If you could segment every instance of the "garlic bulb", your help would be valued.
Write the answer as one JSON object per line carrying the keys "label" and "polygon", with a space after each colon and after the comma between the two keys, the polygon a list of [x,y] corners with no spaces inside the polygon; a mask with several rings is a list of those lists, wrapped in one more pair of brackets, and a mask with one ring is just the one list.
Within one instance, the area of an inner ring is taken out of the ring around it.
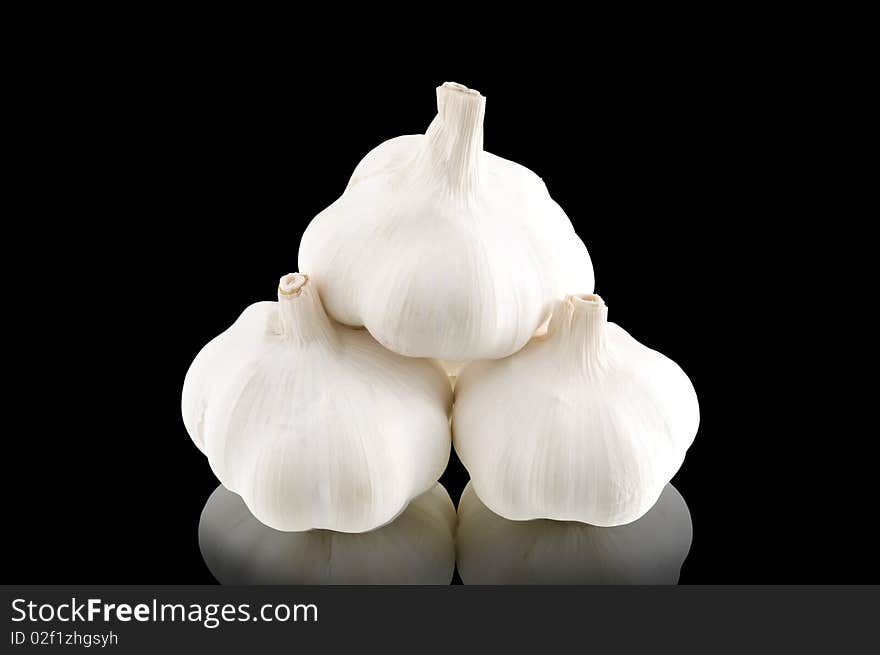
{"label": "garlic bulb", "polygon": [[202,348],[185,377],[182,402],[183,421],[194,442],[207,456],[214,473],[227,488],[239,494],[259,521],[279,530],[294,531],[323,528],[346,532],[368,531],[391,521],[412,499],[431,487],[443,472],[450,452],[449,414],[452,394],[448,378],[435,362],[399,356],[382,348],[367,332],[338,325],[326,316],[313,280],[298,273],[281,278],[277,302],[259,302],[248,307],[229,329]]}
{"label": "garlic bulb", "polygon": [[400,136],[378,146],[359,163],[342,197],[313,219],[302,238],[299,253],[300,269],[314,272],[328,314],[347,325],[364,326],[384,346],[403,355],[452,360],[504,357],[519,350],[548,316],[553,301],[567,293],[594,287],[590,257],[563,210],[552,200],[543,181],[526,168],[483,151],[484,96],[461,85],[448,82],[437,89],[438,114],[424,135]]}
{"label": "garlic bulb", "polygon": [[625,526],[597,527],[581,523],[544,520],[512,521],[492,513],[479,499],[470,484],[465,489],[459,502],[456,541],[458,570],[464,584],[676,584],[693,539],[691,517],[684,499],[671,484],[666,486],[658,501],[645,516]]}
{"label": "garlic bulb", "polygon": [[436,483],[430,490],[414,499],[394,521],[373,531],[357,534],[351,534],[322,530],[299,532],[280,532],[264,525],[251,515],[241,498],[220,485],[211,495],[202,512],[198,530],[199,544],[205,563],[217,580],[223,584],[434,584],[447,585],[451,581],[455,563],[454,540],[455,508],[445,489]]}
{"label": "garlic bulb", "polygon": [[579,521],[605,527],[633,522],[649,510],[678,469],[699,425],[698,401],[690,380],[672,360],[640,344],[616,324],[607,322],[607,308],[600,297],[590,294],[557,301],[546,336],[533,339],[523,350],[503,360],[475,362],[466,367],[456,381],[452,432],[456,451],[470,474],[475,492],[492,511],[514,521],[541,518]]}

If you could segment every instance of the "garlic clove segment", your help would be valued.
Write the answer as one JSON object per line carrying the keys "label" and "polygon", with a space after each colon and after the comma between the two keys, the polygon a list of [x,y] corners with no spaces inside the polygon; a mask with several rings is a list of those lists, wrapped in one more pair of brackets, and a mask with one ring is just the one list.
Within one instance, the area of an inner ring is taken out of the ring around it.
{"label": "garlic clove segment", "polygon": [[277,302],[260,302],[248,307],[231,327],[208,344],[196,357],[185,378],[182,399],[183,419],[189,434],[208,459],[216,476],[227,488],[241,495],[253,514],[266,525],[285,532],[322,528],[346,532],[364,532],[388,523],[404,509],[409,501],[431,487],[446,467],[450,450],[449,416],[452,396],[449,380],[436,362],[404,357],[386,350],[365,331],[343,327],[326,316],[313,278],[297,273],[281,278]]}
{"label": "garlic clove segment", "polygon": [[219,583],[233,585],[326,584],[417,584],[446,585],[451,582],[455,564],[454,534],[456,518],[454,505],[445,489],[438,483],[412,501],[394,521],[373,531],[357,534],[320,530],[300,532],[281,532],[265,526],[252,515],[240,497],[219,485],[209,498],[201,514],[198,532],[199,546],[206,565]]}
{"label": "garlic clove segment", "polygon": [[597,294],[569,296],[556,303],[546,336],[534,338],[522,351],[502,360],[473,362],[456,379],[453,436],[455,449],[471,476],[475,492],[491,511],[514,521],[542,518],[610,526],[626,524],[644,515],[679,468],[700,424],[698,402],[691,381],[673,361],[639,343],[620,327],[607,321],[607,306]]}
{"label": "garlic clove segment", "polygon": [[447,83],[437,89],[438,113],[425,134],[397,137],[378,146],[360,162],[342,196],[312,220],[302,238],[299,253],[300,268],[314,272],[328,314],[347,325],[364,326],[384,346],[403,355],[462,361],[507,356],[521,348],[549,315],[554,300],[577,290],[593,288],[593,269],[587,250],[561,208],[550,196],[543,181],[529,169],[483,151],[483,121],[486,99],[480,94],[459,84]]}
{"label": "garlic clove segment", "polygon": [[463,583],[488,585],[541,584],[569,585],[582,584],[677,584],[680,570],[690,550],[693,531],[689,510],[680,493],[670,484],[665,487],[658,501],[642,518],[625,526],[598,527],[582,523],[545,520],[511,521],[491,512],[480,500],[469,483],[459,502],[456,538],[457,564]]}

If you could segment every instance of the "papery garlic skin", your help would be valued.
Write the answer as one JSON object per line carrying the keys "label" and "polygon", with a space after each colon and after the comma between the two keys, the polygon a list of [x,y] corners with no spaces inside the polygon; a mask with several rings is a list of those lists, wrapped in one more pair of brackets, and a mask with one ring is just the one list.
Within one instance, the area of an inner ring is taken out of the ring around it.
{"label": "papery garlic skin", "polygon": [[281,532],[265,526],[251,514],[240,497],[220,485],[212,494],[203,509],[199,525],[199,544],[205,563],[221,584],[240,585],[418,584],[447,585],[452,580],[455,564],[454,532],[456,520],[455,507],[442,485],[436,483],[431,489],[414,499],[394,521],[373,531],[353,534],[322,530],[299,532]]}
{"label": "papery garlic skin", "polygon": [[364,327],[384,346],[403,355],[452,360],[504,357],[520,349],[548,316],[554,299],[575,291],[594,288],[593,269],[587,250],[559,205],[552,200],[542,179],[524,167],[483,151],[484,96],[461,85],[447,83],[437,89],[438,114],[424,135],[402,136],[383,143],[368,154],[357,167],[343,195],[310,222],[299,247],[300,269],[314,271],[327,312],[339,322]]}
{"label": "papery garlic skin", "polygon": [[671,484],[667,484],[655,505],[641,518],[627,525],[612,527],[598,527],[583,523],[545,520],[511,521],[491,512],[480,500],[469,483],[459,500],[456,542],[458,571],[464,584],[500,585],[535,584],[571,585],[580,584],[676,584],[691,545],[693,530],[690,514],[684,499]]}
{"label": "papery garlic skin", "polygon": [[648,511],[680,466],[697,432],[699,417],[698,401],[690,380],[673,361],[639,343],[620,327],[607,321],[607,307],[599,296],[588,294],[557,301],[546,336],[534,338],[522,351],[502,360],[473,362],[456,378],[453,429],[454,448],[471,476],[475,492],[492,511],[511,520],[526,520],[540,518],[613,526],[633,522]]}
{"label": "papery garlic skin", "polygon": [[409,501],[431,487],[442,474],[450,452],[449,414],[452,394],[448,378],[435,362],[399,356],[381,347],[366,331],[347,328],[332,321],[325,313],[312,278],[295,273],[282,278],[276,302],[260,302],[248,307],[233,325],[201,350],[185,377],[182,401],[183,420],[193,441],[205,453],[216,476],[230,490],[241,495],[252,513],[266,525],[286,532],[322,528],[345,532],[367,532],[392,520]]}

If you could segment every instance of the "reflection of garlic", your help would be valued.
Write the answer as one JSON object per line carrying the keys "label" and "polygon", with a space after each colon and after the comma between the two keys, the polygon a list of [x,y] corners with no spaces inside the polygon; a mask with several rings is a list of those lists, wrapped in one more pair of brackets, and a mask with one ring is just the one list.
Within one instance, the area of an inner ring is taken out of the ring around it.
{"label": "reflection of garlic", "polygon": [[607,322],[607,307],[597,295],[571,296],[556,303],[547,335],[535,338],[521,351],[506,359],[471,363],[456,380],[453,426],[455,450],[470,473],[475,492],[492,511],[512,520],[543,518],[578,521],[605,526],[625,524],[640,517],[654,504],[666,484],[678,470],[698,428],[699,413],[696,395],[689,379],[673,361],[639,343],[617,325]]}
{"label": "reflection of garlic", "polygon": [[544,520],[511,521],[494,514],[483,505],[469,484],[465,489],[459,502],[456,541],[458,570],[463,582],[469,584],[675,584],[692,542],[692,525],[689,511],[682,497],[672,485],[667,485],[656,504],[638,521],[625,526],[602,528],[581,523]]}
{"label": "reflection of garlic", "polygon": [[347,532],[369,531],[393,519],[411,499],[433,486],[445,468],[450,450],[448,415],[452,403],[449,379],[434,362],[403,357],[385,350],[365,331],[341,327],[326,316],[312,280],[298,273],[282,277],[276,302],[260,302],[248,307],[234,325],[203,348],[185,376],[182,404],[184,423],[195,444],[205,453],[215,474],[226,487],[240,494],[256,517],[273,528],[291,531],[324,528]]}
{"label": "reflection of garlic", "polygon": [[199,525],[199,544],[205,563],[220,583],[228,584],[450,584],[454,568],[454,545],[455,509],[445,489],[436,483],[431,489],[413,500],[393,522],[371,532],[351,534],[322,530],[299,532],[281,532],[265,526],[253,517],[238,495],[218,486],[205,505]]}
{"label": "reflection of garlic", "polygon": [[593,270],[587,251],[561,208],[551,198],[542,180],[524,167],[483,151],[484,96],[458,84],[447,83],[437,89],[438,114],[424,135],[408,135],[389,140],[371,151],[359,164],[342,196],[313,220],[302,237],[299,254],[300,268],[314,273],[329,315],[349,325],[364,326],[384,346],[405,355],[454,360],[503,357],[519,350],[548,316],[553,300],[576,290],[593,290]]}

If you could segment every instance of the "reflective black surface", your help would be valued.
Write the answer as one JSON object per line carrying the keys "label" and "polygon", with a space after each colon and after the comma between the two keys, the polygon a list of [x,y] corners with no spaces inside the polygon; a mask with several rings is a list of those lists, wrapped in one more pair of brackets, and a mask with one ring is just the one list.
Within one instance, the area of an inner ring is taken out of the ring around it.
{"label": "reflective black surface", "polygon": [[543,520],[511,521],[492,513],[478,498],[469,483],[459,500],[456,542],[458,572],[464,584],[543,584],[547,585],[598,584],[674,584],[678,582],[681,567],[690,549],[693,531],[690,514],[683,498],[672,485],[667,485],[657,502],[643,517],[627,525],[612,527],[596,527],[580,523]]}
{"label": "reflective black surface", "polygon": [[418,497],[391,523],[370,532],[354,534],[320,530],[301,532],[281,532],[263,525],[251,514],[241,498],[221,485],[210,496],[201,515],[198,532],[200,549],[206,565],[222,584],[449,584],[453,575],[455,555],[454,541],[455,509],[445,489],[439,485]]}
{"label": "reflective black surface", "polygon": [[464,584],[539,584],[562,585],[585,584],[675,584],[691,544],[692,526],[686,503],[673,486],[668,484],[655,506],[639,520],[625,526],[602,528],[572,522],[507,520],[486,509],[468,484],[464,491],[456,514],[446,491],[440,485],[416,499],[394,522],[368,533],[350,534],[321,530],[302,532],[280,532],[264,525],[252,516],[239,496],[218,485],[203,509],[199,525],[199,546],[206,565],[218,581],[225,584],[449,584],[455,564]]}

